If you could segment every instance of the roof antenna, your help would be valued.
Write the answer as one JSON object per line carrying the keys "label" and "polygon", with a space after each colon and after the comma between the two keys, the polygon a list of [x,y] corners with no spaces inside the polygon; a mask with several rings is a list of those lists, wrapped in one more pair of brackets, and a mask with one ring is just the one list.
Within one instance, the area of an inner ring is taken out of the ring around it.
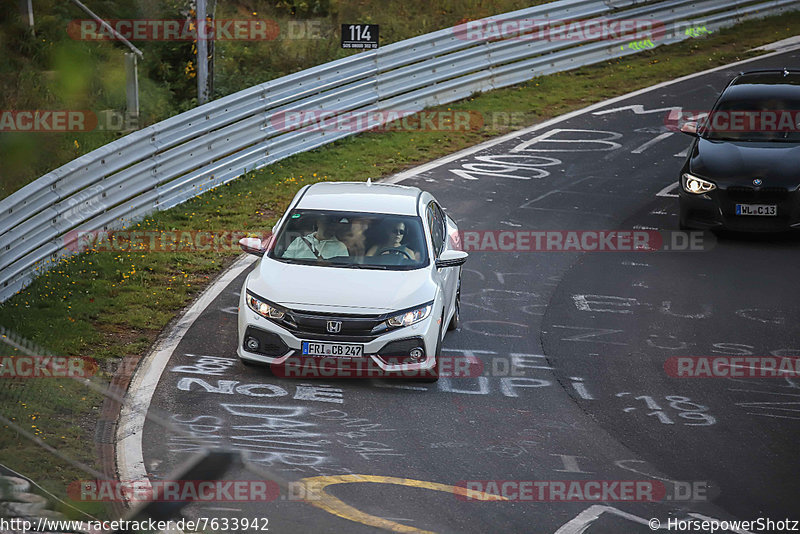
{"label": "roof antenna", "polygon": [[368,187],[372,185],[371,178],[368,177],[366,184]]}

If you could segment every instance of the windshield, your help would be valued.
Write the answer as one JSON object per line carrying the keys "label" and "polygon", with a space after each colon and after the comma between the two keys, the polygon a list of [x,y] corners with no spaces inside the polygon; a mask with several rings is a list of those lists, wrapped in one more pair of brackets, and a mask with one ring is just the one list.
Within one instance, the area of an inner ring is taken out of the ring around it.
{"label": "windshield", "polygon": [[284,262],[335,267],[393,270],[407,270],[419,268],[428,264],[427,248],[420,217],[372,213],[310,210],[293,210],[273,241],[268,257]]}
{"label": "windshield", "polygon": [[701,136],[706,139],[724,141],[779,142],[800,142],[800,99],[734,99],[722,100],[712,112],[701,123]]}

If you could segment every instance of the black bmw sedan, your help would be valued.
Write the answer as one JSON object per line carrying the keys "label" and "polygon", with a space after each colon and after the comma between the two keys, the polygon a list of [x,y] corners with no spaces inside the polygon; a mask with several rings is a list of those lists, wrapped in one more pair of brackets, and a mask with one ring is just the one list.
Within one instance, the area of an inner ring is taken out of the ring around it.
{"label": "black bmw sedan", "polygon": [[788,230],[800,227],[800,71],[771,70],[745,72],[735,77],[724,90],[709,113],[699,114],[698,122],[687,122],[680,127],[680,131],[696,137],[680,173],[679,202],[679,222],[682,229],[726,229],[751,232]]}

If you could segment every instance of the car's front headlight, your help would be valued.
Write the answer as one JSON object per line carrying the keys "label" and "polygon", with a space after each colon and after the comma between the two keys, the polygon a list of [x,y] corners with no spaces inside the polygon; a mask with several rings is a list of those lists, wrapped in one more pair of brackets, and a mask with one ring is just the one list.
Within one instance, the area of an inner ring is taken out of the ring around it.
{"label": "car's front headlight", "polygon": [[423,320],[429,316],[433,306],[432,302],[418,308],[407,311],[393,317],[391,317],[387,320],[387,324],[391,327],[400,327],[412,325]]}
{"label": "car's front headlight", "polygon": [[701,194],[709,192],[717,188],[715,184],[711,182],[685,172],[682,176],[682,186],[685,192],[696,194]]}
{"label": "car's front headlight", "polygon": [[277,308],[269,303],[263,301],[248,292],[246,296],[246,300],[248,305],[253,311],[266,318],[281,320],[285,316],[285,312],[282,310]]}

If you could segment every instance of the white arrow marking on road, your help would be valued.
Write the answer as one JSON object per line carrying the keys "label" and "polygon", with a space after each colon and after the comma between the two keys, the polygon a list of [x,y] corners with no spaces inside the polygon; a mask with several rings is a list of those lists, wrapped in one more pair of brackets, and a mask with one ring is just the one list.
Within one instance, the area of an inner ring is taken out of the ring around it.
{"label": "white arrow marking on road", "polygon": [[635,149],[630,153],[635,154],[639,154],[644,152],[648,148],[654,145],[662,140],[668,138],[674,134],[671,132],[665,132],[650,140]]}
{"label": "white arrow marking on road", "polygon": [[675,189],[679,186],[679,182],[675,182],[668,185],[661,190],[655,195],[658,197],[665,197],[678,198],[679,194],[671,193],[669,192]]}

